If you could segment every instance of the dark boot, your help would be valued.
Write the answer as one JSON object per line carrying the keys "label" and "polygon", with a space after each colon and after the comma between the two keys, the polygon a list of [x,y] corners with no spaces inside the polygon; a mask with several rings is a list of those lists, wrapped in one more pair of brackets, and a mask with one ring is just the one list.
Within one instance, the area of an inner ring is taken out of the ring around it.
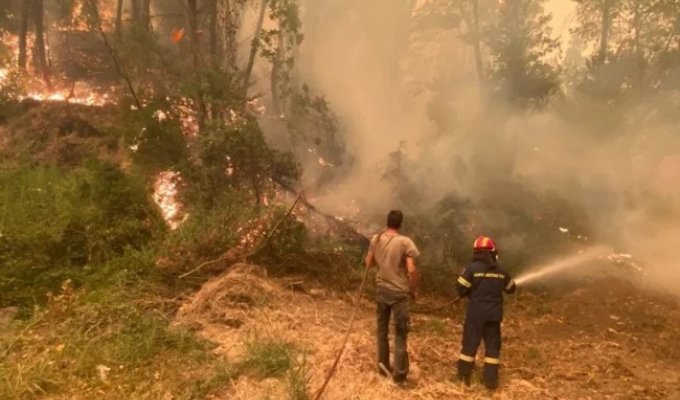
{"label": "dark boot", "polygon": [[397,385],[403,387],[405,387],[407,384],[407,377],[404,375],[396,375],[394,376],[393,377],[393,382]]}
{"label": "dark boot", "polygon": [[485,379],[484,384],[484,386],[489,390],[496,390],[498,387],[498,381],[486,381]]}
{"label": "dark boot", "polygon": [[485,363],[484,366],[483,377],[484,375],[484,385],[487,389],[494,390],[498,388],[499,365],[495,364]]}
{"label": "dark boot", "polygon": [[463,360],[458,360],[458,379],[466,385],[466,386],[470,386],[471,382],[471,375],[473,368],[474,364],[475,363]]}

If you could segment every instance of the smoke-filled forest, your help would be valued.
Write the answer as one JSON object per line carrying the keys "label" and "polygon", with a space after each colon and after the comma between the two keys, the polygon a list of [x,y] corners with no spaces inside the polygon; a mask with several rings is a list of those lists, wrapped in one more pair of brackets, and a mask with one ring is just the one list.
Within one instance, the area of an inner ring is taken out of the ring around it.
{"label": "smoke-filled forest", "polygon": [[[5,399],[561,399],[680,399],[677,357],[680,353],[680,266],[677,262],[680,214],[680,0],[0,0],[0,398]],[[494,239],[497,260],[517,282],[517,294],[506,296],[500,386],[494,392],[484,388],[483,351],[479,349],[471,386],[455,380],[468,303],[455,284],[473,256],[473,241],[482,234]],[[404,213],[402,232],[417,245],[418,296],[412,291],[408,332],[409,384],[397,386],[376,368],[376,300],[380,306],[381,262],[373,270],[363,257],[374,255],[372,236],[385,231],[385,215],[396,208]]]}

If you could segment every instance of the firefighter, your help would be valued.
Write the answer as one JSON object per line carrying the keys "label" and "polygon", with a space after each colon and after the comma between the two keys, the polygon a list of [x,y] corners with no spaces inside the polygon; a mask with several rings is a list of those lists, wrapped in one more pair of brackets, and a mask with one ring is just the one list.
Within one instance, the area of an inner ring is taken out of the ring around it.
{"label": "firefighter", "polygon": [[458,378],[466,384],[470,386],[470,379],[478,347],[483,338],[485,350],[483,376],[485,386],[492,390],[498,388],[498,372],[500,364],[501,334],[501,322],[503,318],[503,293],[513,293],[516,288],[515,282],[510,276],[498,263],[496,247],[492,239],[485,236],[479,236],[473,243],[473,260],[462,272],[457,281],[457,288],[460,295],[469,298],[469,302],[464,327],[462,346],[458,362]]}

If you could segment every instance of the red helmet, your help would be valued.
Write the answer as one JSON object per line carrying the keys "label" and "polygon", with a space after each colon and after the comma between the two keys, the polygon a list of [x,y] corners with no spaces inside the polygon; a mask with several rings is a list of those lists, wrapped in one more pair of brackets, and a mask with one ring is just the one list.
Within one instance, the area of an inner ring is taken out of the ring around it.
{"label": "red helmet", "polygon": [[475,239],[473,246],[473,250],[476,251],[495,251],[496,249],[494,241],[490,238],[485,236],[480,236]]}

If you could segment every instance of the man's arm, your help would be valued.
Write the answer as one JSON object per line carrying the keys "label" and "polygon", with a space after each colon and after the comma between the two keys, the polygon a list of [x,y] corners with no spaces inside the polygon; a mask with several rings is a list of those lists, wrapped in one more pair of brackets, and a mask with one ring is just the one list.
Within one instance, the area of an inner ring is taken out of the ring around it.
{"label": "man's arm", "polygon": [[414,242],[410,238],[406,241],[405,258],[406,260],[407,274],[409,281],[409,285],[411,294],[412,294],[415,300],[419,295],[419,278],[418,273],[415,262],[416,259],[420,254]]}
{"label": "man's arm", "polygon": [[462,272],[460,276],[458,277],[456,285],[459,295],[462,297],[468,296],[472,287],[473,278],[473,274],[470,268],[465,268]]}
{"label": "man's arm", "polygon": [[418,272],[415,264],[415,260],[413,257],[407,256],[406,259],[407,273],[409,281],[410,291],[414,298],[419,297],[419,281]]}
{"label": "man's arm", "polygon": [[375,265],[375,261],[373,251],[369,249],[364,261],[365,261],[366,268],[369,269]]}
{"label": "man's arm", "polygon": [[505,293],[511,294],[515,292],[516,288],[516,284],[514,280],[507,272],[505,275],[505,279],[504,281],[505,285],[504,289]]}
{"label": "man's arm", "polygon": [[369,243],[369,247],[365,258],[364,261],[367,269],[371,268],[371,267],[376,265],[374,254],[375,254],[375,249],[379,240],[380,234],[377,235],[373,237],[372,237]]}

